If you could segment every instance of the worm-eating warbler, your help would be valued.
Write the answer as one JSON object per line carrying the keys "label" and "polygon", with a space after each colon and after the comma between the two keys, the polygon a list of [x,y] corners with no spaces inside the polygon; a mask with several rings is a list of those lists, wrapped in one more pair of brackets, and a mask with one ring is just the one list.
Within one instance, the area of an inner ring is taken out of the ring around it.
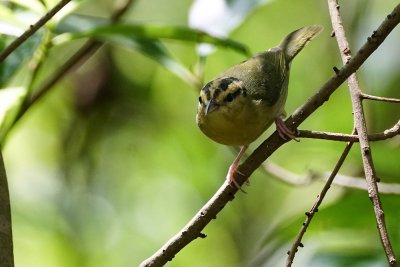
{"label": "worm-eating warbler", "polygon": [[322,26],[314,25],[301,28],[291,33],[277,46],[266,51],[258,53],[246,60],[230,68],[216,77],[201,89],[196,120],[199,127],[206,136],[219,143],[231,146],[243,146],[232,164],[227,175],[227,182],[232,186],[240,188],[233,175],[242,156],[250,143],[254,141],[275,121],[278,133],[284,139],[291,139],[295,136],[286,126],[282,120],[285,116],[284,106],[287,99],[289,75],[291,62],[307,43],[315,37],[323,30]]}

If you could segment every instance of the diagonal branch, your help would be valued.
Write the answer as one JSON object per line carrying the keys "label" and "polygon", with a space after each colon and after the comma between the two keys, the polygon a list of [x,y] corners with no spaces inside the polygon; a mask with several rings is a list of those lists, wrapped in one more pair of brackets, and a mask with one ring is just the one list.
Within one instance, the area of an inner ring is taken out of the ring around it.
{"label": "diagonal branch", "polygon": [[332,184],[335,177],[339,171],[351,149],[353,142],[348,142],[341,156],[329,177],[323,188],[321,192],[317,197],[317,199],[309,212],[306,212],[306,218],[291,248],[288,252],[288,256],[287,260],[286,265],[288,267],[292,266],[293,260],[297,251],[299,247],[303,247],[303,244],[301,242],[304,235],[311,221],[318,209]]}
{"label": "diagonal branch", "polygon": [[[307,174],[303,175],[295,173],[284,168],[270,161],[267,161],[262,164],[262,170],[274,177],[278,179],[282,182],[292,185],[300,186],[304,186],[308,185],[317,179],[327,181],[330,174],[330,172],[323,172],[321,173],[310,170]],[[348,176],[341,174],[337,174],[333,182],[334,185],[336,185],[347,188],[363,190],[368,191],[367,185],[364,177],[358,177]],[[378,185],[379,192],[382,194],[395,195],[400,195],[400,183],[388,183],[380,182]]]}
{"label": "diagonal branch", "polygon": [[[383,208],[380,200],[377,183],[377,177],[373,162],[371,148],[369,144],[365,119],[362,103],[362,93],[355,73],[350,76],[348,81],[350,94],[352,101],[355,128],[358,134],[364,168],[365,177],[367,182],[369,196],[372,201],[378,228],[381,240],[383,246],[388,260],[389,266],[398,266],[389,238],[385,221]],[[341,54],[343,62],[346,63],[351,56],[349,45],[343,28],[339,10],[339,6],[337,0],[328,0],[329,10],[330,11],[332,24]],[[367,40],[374,43],[373,38],[380,33],[374,32],[373,36]]]}
{"label": "diagonal branch", "polygon": [[[340,186],[357,189],[361,190],[368,191],[368,189],[365,178],[360,178],[352,177],[341,175],[337,175],[334,181],[334,184]],[[398,183],[389,183],[379,182],[378,185],[379,192],[382,194],[395,195],[399,195],[400,193],[400,184]]]}
{"label": "diagonal branch", "polygon": [[[358,135],[352,135],[348,134],[336,133],[316,131],[302,130],[298,130],[296,137],[305,138],[309,138],[329,140],[335,141],[358,142],[359,140]],[[367,136],[369,141],[380,141],[385,140],[391,138],[400,134],[400,119],[394,126],[382,132],[378,133],[370,134]]]}
{"label": "diagonal branch", "polygon": [[22,35],[17,38],[7,47],[0,53],[0,64],[5,59],[15,50],[31,36],[45,24],[59,11],[72,0],[62,0],[48,12],[33,25],[31,25],[29,29],[25,31]]}
{"label": "diagonal branch", "polygon": [[[349,76],[359,68],[370,55],[374,52],[400,21],[400,5],[397,5],[387,19],[385,19],[377,30],[373,42],[367,41],[356,55],[321,87],[315,95],[308,99],[308,101],[298,108],[286,122],[287,127],[294,128],[298,126],[326,101],[329,97]],[[225,182],[216,193],[184,227],[164,245],[150,257],[141,263],[140,267],[162,266],[172,259],[178,252],[198,237],[206,237],[201,232],[211,220],[215,218],[228,202],[232,200],[238,189],[231,187]],[[275,131],[271,136],[260,145],[238,168],[239,172],[244,175],[235,174],[235,179],[241,186],[247,179],[270,155],[287,142],[281,139]]]}

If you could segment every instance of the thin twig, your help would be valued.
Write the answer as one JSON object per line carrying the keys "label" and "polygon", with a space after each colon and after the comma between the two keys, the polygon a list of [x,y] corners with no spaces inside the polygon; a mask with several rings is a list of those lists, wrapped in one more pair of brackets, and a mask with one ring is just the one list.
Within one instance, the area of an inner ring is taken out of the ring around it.
{"label": "thin twig", "polygon": [[[296,136],[302,138],[310,138],[328,140],[335,141],[356,142],[360,141],[358,135],[354,135],[338,133],[326,132],[316,131],[302,130],[298,130]],[[369,141],[380,141],[388,139],[400,134],[400,119],[394,126],[384,131],[379,133],[369,134],[367,137]]]}
{"label": "thin twig", "polygon": [[303,247],[303,244],[301,242],[304,235],[311,221],[318,209],[331,185],[333,180],[337,174],[344,162],[354,142],[348,142],[341,156],[333,170],[321,192],[317,197],[316,201],[310,211],[306,213],[306,218],[291,248],[288,252],[288,256],[286,264],[287,267],[291,266],[296,253],[299,247]]}
{"label": "thin twig", "polygon": [[[320,172],[310,171],[304,175],[298,174],[288,170],[274,163],[269,160],[262,164],[262,168],[265,172],[274,177],[285,183],[292,185],[299,186],[306,186],[318,179],[323,179],[321,180],[327,181],[329,176],[330,176],[330,172],[326,172],[318,173]],[[367,191],[368,190],[365,179],[364,177],[354,177],[341,174],[337,174],[332,184],[347,188],[356,189]],[[378,188],[380,193],[390,195],[400,195],[400,183],[390,183],[378,182]]]}
{"label": "thin twig", "polygon": [[17,38],[7,47],[0,53],[0,64],[5,59],[15,50],[31,36],[39,29],[45,24],[59,11],[67,4],[72,0],[61,0],[60,2],[49,11],[27,30],[20,36]]}
{"label": "thin twig", "polygon": [[0,150],[0,266],[5,267],[13,267],[14,265],[13,247],[12,230],[11,212],[10,205],[10,200],[6,173],[1,149]]}
{"label": "thin twig", "polygon": [[[348,188],[352,188],[361,190],[368,191],[368,189],[365,178],[363,177],[355,178],[357,177],[351,177],[343,175],[337,175],[335,178],[334,183],[335,185],[342,186]],[[378,185],[379,192],[383,194],[392,195],[399,195],[400,193],[400,184],[396,183],[389,183],[379,182]]]}
{"label": "thin twig", "polygon": [[290,185],[299,186],[306,186],[311,184],[317,177],[318,176],[313,174],[315,173],[310,172],[305,175],[301,175],[288,170],[271,161],[272,160],[270,160],[263,162],[261,166],[261,170],[265,172],[267,174],[278,179],[283,182]]}
{"label": "thin twig", "polygon": [[361,93],[362,100],[363,99],[365,99],[379,101],[387,102],[400,103],[400,99],[396,98],[391,98],[376,96],[363,93]]}
{"label": "thin twig", "polygon": [[[359,137],[360,146],[364,169],[365,176],[367,183],[369,196],[372,202],[375,214],[377,225],[384,250],[388,260],[389,266],[398,266],[389,238],[385,221],[383,208],[380,199],[377,183],[377,177],[373,162],[371,148],[369,144],[365,119],[362,103],[362,95],[355,72],[349,78],[348,83],[353,107],[354,125]],[[346,63],[351,56],[349,45],[343,28],[339,10],[339,6],[337,0],[328,0],[329,10],[333,27],[343,62]],[[373,43],[377,33],[376,32],[367,40]],[[388,19],[392,19],[389,16]]]}
{"label": "thin twig", "polygon": [[[385,19],[377,30],[379,38],[372,42],[367,42],[356,55],[321,87],[316,94],[311,97],[286,120],[286,125],[291,128],[295,128],[299,125],[324,103],[341,84],[364,63],[367,58],[375,51],[400,21],[400,6],[398,4],[390,15],[391,19]],[[140,267],[162,266],[172,259],[178,252],[191,242],[198,237],[206,237],[201,232],[210,221],[215,218],[227,203],[234,198],[234,194],[239,190],[231,187],[225,182],[216,193],[184,227],[155,253],[147,259],[141,263]],[[279,137],[278,133],[274,132],[271,136],[266,139],[237,169],[242,175],[237,172],[235,174],[235,180],[242,186],[250,176],[270,155],[287,142]]]}

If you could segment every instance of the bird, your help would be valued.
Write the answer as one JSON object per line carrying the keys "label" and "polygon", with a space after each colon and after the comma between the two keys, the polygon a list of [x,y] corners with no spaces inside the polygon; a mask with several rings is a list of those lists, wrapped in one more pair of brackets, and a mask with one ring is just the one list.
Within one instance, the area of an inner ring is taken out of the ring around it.
{"label": "bird", "polygon": [[289,74],[292,60],[308,43],[323,31],[323,27],[319,25],[312,25],[303,27],[292,32],[283,39],[278,46],[269,49],[258,53],[223,72],[207,83],[200,91],[196,119],[197,125],[204,134],[215,142],[228,146],[241,147],[240,151],[231,165],[226,177],[226,181],[230,186],[241,189],[234,176],[241,158],[250,144],[254,141],[268,128],[275,122],[279,136],[285,140],[295,139],[295,133],[286,126],[283,120],[287,115],[284,108],[288,93]]}

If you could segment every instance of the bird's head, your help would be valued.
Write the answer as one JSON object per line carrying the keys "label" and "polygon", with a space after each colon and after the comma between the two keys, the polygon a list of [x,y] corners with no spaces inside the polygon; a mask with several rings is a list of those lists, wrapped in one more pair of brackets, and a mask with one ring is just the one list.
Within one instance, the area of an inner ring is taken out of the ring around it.
{"label": "bird's head", "polygon": [[218,110],[231,111],[236,109],[240,109],[242,101],[243,103],[247,96],[247,91],[244,86],[242,81],[236,78],[232,77],[220,77],[206,84],[201,90],[199,100],[199,105],[198,112],[204,112],[204,115],[207,116],[212,113]]}

